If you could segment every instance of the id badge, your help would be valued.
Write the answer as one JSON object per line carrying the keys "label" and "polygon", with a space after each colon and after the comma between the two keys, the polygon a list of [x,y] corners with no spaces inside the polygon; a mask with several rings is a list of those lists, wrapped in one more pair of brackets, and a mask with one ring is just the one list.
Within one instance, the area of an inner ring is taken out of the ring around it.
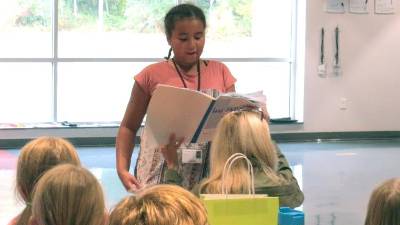
{"label": "id badge", "polygon": [[182,149],[182,163],[196,163],[194,164],[200,163],[198,164],[202,163],[202,150],[184,149]]}

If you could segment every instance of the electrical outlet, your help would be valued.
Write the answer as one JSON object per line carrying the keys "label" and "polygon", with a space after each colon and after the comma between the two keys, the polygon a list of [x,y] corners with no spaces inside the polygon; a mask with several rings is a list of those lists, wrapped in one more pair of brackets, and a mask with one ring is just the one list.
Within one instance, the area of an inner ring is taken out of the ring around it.
{"label": "electrical outlet", "polygon": [[333,76],[340,76],[342,72],[341,66],[339,64],[335,64],[333,65],[333,69],[332,73],[333,71]]}
{"label": "electrical outlet", "polygon": [[348,107],[348,102],[347,98],[343,97],[341,99],[340,97],[339,109],[342,110],[346,110]]}
{"label": "electrical outlet", "polygon": [[320,64],[318,67],[318,75],[321,77],[326,77],[327,73],[326,66],[325,64]]}

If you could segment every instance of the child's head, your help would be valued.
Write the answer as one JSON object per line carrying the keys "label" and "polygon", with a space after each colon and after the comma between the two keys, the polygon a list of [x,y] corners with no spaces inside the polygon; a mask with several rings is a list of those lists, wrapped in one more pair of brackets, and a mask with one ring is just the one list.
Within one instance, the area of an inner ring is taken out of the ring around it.
{"label": "child's head", "polygon": [[[224,166],[228,158],[235,153],[242,153],[248,157],[254,166],[262,169],[272,177],[274,176],[274,169],[276,168],[278,159],[275,148],[270,136],[268,123],[263,117],[261,111],[250,111],[239,111],[228,113],[222,118],[217,127],[215,136],[212,142],[210,160],[210,177],[201,186],[201,191],[208,193],[219,193],[221,189],[220,185]],[[242,159],[233,163],[231,171],[233,173],[229,175],[225,183],[229,187],[228,190],[232,193],[240,193],[247,192],[248,182],[248,171],[246,162]]]}
{"label": "child's head", "polygon": [[168,57],[170,57],[171,50],[173,50],[175,60],[179,63],[183,65],[196,63],[199,59],[204,47],[205,39],[206,20],[203,11],[198,7],[191,4],[180,4],[170,9],[166,15],[164,21],[165,32],[168,42],[171,47]]}
{"label": "child's head", "polygon": [[400,178],[394,178],[384,182],[375,189],[372,194],[370,198],[368,206],[368,210],[365,222],[365,225],[392,225],[400,223]]}
{"label": "child's head", "polygon": [[207,219],[206,210],[198,198],[188,191],[178,186],[172,185],[156,185],[145,189],[134,196],[129,196],[119,202],[110,214],[110,225],[130,225],[134,224],[143,225],[208,225]]}
{"label": "child's head", "polygon": [[56,224],[71,225],[105,225],[105,209],[103,193],[100,185],[95,177],[86,169],[82,167],[70,164],[64,164],[55,167],[46,172],[40,179],[35,187],[32,205],[32,220],[38,225],[52,225]]}
{"label": "child's head", "polygon": [[77,165],[80,165],[80,161],[76,150],[72,144],[63,138],[53,137],[40,137],[29,142],[21,149],[17,165],[17,174],[16,185],[18,193],[25,202],[31,202],[31,194],[35,184],[41,175],[47,170],[58,164],[65,163],[69,163]]}

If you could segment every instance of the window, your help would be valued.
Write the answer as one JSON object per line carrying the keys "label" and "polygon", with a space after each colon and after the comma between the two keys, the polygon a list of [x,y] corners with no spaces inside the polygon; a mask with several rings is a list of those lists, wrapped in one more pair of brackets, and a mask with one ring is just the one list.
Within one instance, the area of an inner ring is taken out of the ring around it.
{"label": "window", "polygon": [[[0,123],[17,122],[45,122],[70,121],[79,122],[120,121],[125,110],[133,83],[133,76],[147,65],[162,60],[169,50],[163,30],[163,17],[169,8],[181,1],[170,0],[16,0],[14,1],[3,1],[0,10],[0,102],[1,108]],[[275,1],[271,0],[198,0],[193,2],[201,7],[206,14],[208,24],[206,45],[202,57],[220,60],[226,63],[237,80],[237,91],[243,93],[261,90],[265,92],[271,118],[284,117],[293,117],[293,102],[295,98],[293,92],[294,66],[296,62],[296,0]]]}

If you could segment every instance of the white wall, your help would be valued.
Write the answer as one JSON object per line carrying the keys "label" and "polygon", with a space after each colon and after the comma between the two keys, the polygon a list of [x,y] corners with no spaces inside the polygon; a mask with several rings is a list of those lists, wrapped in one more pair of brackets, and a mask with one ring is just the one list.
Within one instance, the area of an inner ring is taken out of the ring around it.
{"label": "white wall", "polygon": [[[373,1],[369,1],[369,14],[332,14],[324,12],[323,8],[325,0],[308,0],[307,5],[305,58],[304,93],[304,125],[302,130],[308,132],[322,132],[361,131],[391,131],[400,130],[400,20],[400,10],[396,8],[396,15],[379,15],[373,13]],[[342,75],[337,77],[320,78],[317,74],[317,67],[319,63],[320,35],[321,26],[325,28],[325,53],[328,66],[328,73],[332,71],[334,44],[334,28],[338,25],[340,29],[340,43]],[[347,99],[347,109],[343,110],[339,108],[341,98]],[[397,6],[400,7],[400,1],[396,0]]]}

